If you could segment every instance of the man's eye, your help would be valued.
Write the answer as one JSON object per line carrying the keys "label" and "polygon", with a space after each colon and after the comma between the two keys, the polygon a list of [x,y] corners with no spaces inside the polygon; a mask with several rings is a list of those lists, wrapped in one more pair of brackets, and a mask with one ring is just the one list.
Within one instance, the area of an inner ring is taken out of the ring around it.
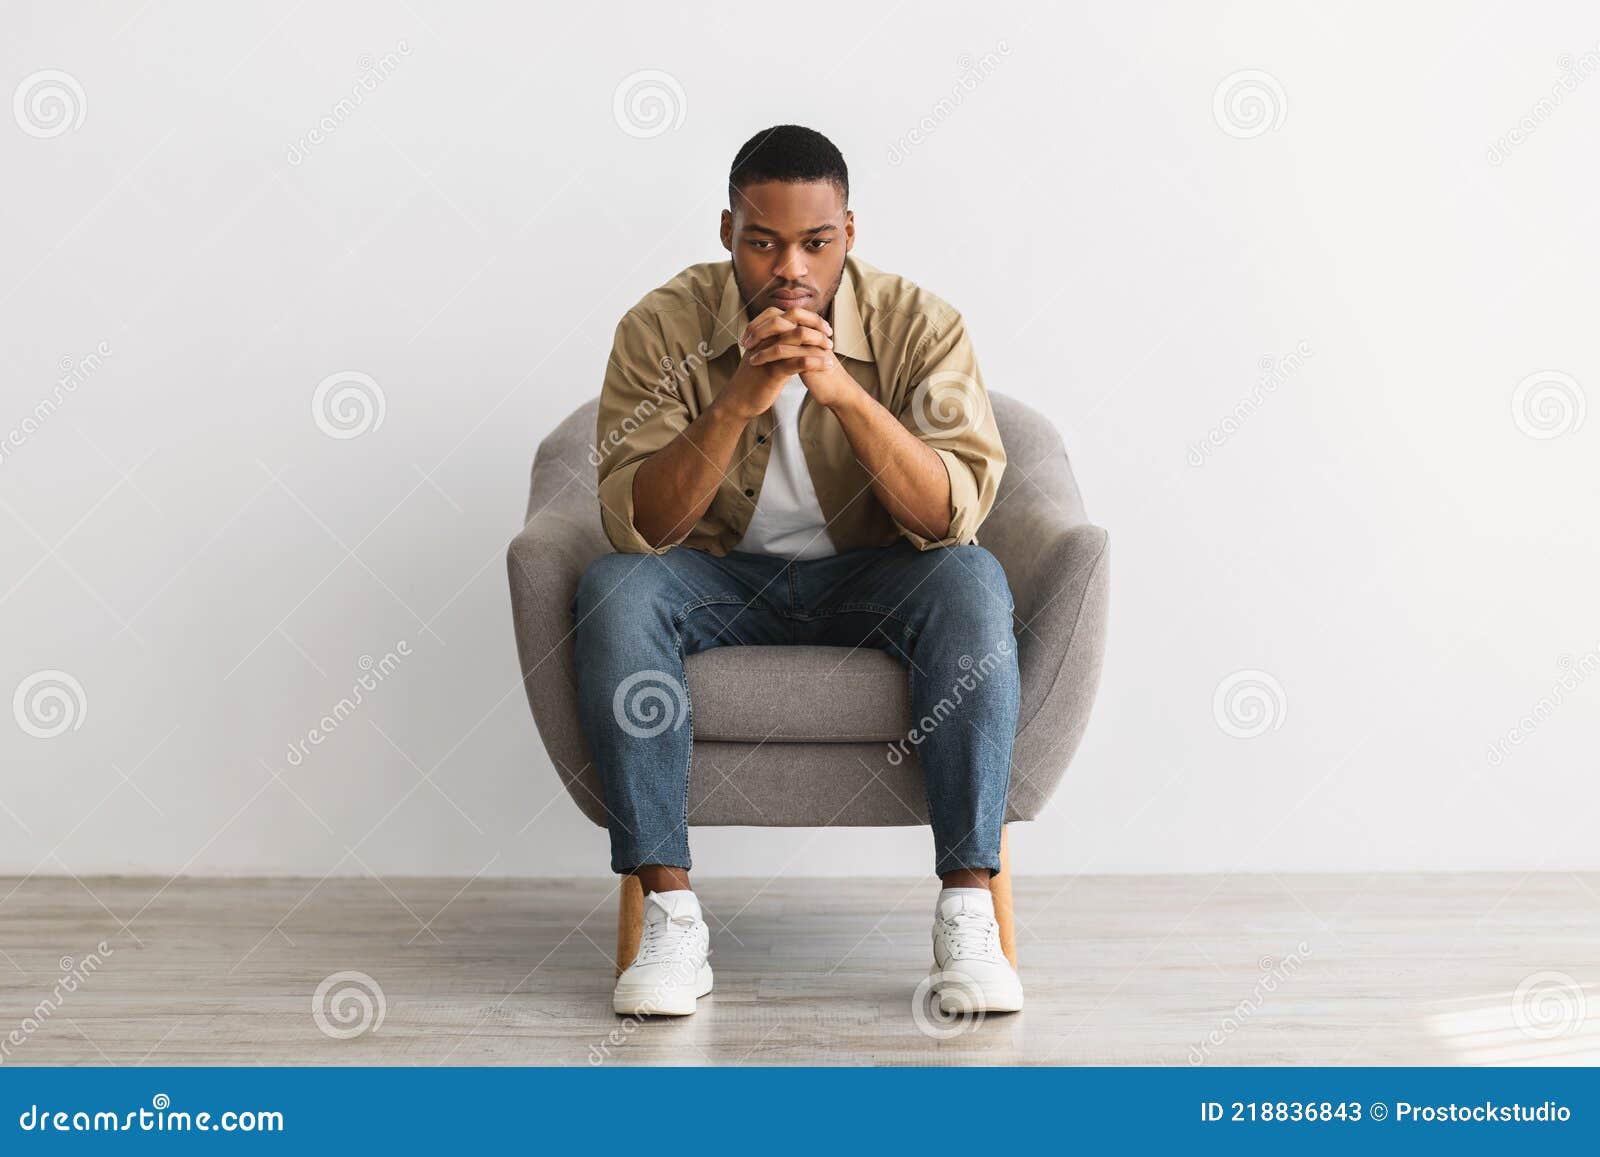
{"label": "man's eye", "polygon": [[825,247],[830,243],[830,239],[814,239],[809,243],[818,249]]}
{"label": "man's eye", "polygon": [[770,246],[771,242],[762,240],[756,240],[749,243],[755,248],[761,249]]}

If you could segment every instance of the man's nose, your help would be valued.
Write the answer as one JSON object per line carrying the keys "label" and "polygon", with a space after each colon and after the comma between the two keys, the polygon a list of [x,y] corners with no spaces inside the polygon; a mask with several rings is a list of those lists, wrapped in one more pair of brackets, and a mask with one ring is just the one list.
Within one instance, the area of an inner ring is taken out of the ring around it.
{"label": "man's nose", "polygon": [[797,247],[786,250],[784,257],[776,271],[777,276],[790,282],[803,280],[808,270],[803,249]]}

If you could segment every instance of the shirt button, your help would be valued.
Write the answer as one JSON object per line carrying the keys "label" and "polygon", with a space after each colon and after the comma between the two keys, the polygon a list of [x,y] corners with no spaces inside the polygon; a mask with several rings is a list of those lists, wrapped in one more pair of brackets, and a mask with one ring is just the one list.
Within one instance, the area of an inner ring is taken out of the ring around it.
{"label": "shirt button", "polygon": [[762,434],[758,434],[757,439],[756,439],[758,443],[764,443],[766,440],[766,436]]}
{"label": "shirt button", "polygon": [[746,487],[744,491],[745,496],[749,497],[753,496],[755,492],[754,492],[753,488]]}

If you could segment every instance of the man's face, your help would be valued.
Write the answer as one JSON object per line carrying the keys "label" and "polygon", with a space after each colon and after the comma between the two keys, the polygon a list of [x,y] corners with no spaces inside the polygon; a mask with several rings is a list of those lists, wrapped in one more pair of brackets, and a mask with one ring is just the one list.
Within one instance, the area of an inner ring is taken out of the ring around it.
{"label": "man's face", "polygon": [[799,183],[765,182],[749,185],[736,193],[734,209],[722,213],[721,235],[723,246],[730,251],[735,276],[749,319],[772,306],[782,310],[804,308],[826,317],[842,279],[846,254],[854,245],[853,213],[846,209],[841,192],[829,181]]}

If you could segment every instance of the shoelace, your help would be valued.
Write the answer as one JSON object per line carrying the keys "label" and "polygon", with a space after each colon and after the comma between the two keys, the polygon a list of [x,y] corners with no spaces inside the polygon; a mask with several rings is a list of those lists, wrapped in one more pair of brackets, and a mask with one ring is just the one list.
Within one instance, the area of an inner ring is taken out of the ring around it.
{"label": "shoelace", "polygon": [[998,943],[998,926],[994,920],[979,913],[967,912],[956,912],[942,921],[946,944],[950,950],[953,959],[973,958],[989,959],[1000,955]]}
{"label": "shoelace", "polygon": [[635,959],[637,963],[658,963],[675,962],[688,959],[697,946],[693,933],[698,921],[692,915],[678,914],[659,921],[646,921],[639,951]]}

